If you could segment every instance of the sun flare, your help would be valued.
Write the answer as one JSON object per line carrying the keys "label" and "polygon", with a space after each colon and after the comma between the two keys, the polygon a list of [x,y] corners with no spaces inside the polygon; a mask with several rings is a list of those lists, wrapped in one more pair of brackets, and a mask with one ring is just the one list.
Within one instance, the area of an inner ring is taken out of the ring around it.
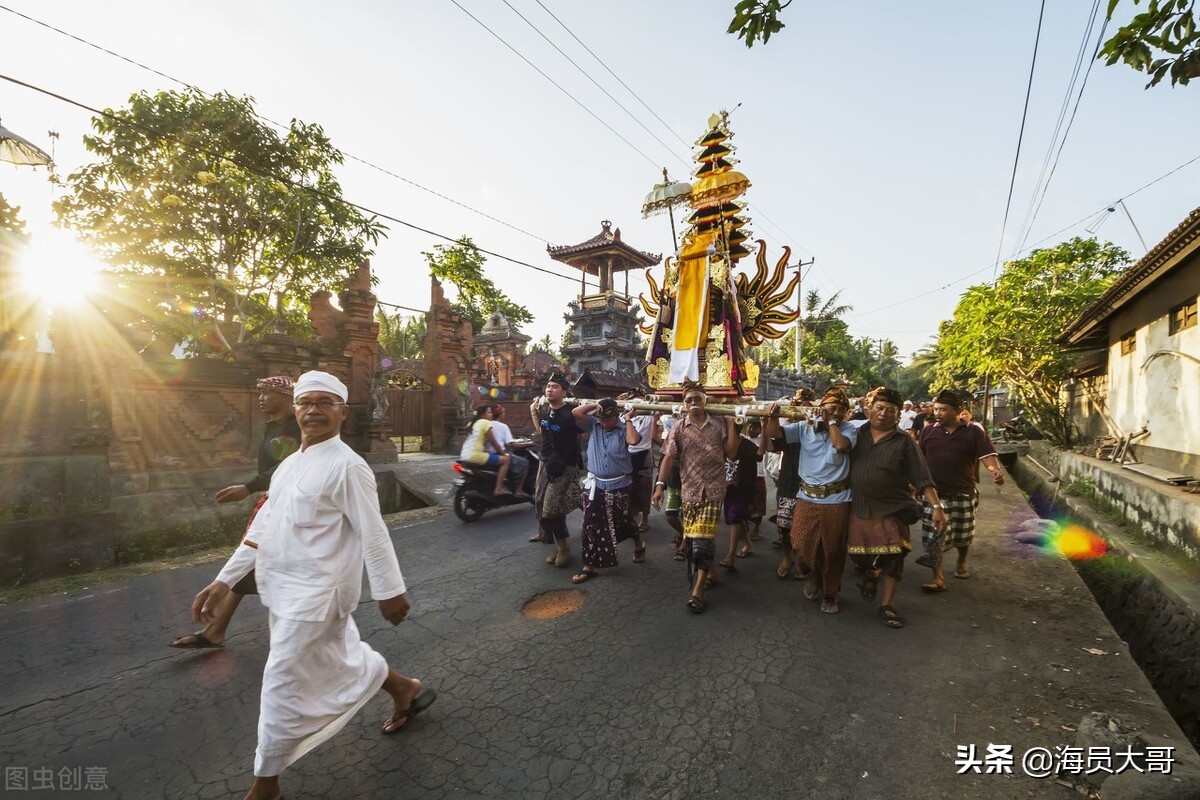
{"label": "sun flare", "polygon": [[92,251],[65,231],[53,228],[34,236],[29,247],[19,258],[18,265],[21,286],[33,298],[53,308],[79,306],[97,289],[103,264]]}

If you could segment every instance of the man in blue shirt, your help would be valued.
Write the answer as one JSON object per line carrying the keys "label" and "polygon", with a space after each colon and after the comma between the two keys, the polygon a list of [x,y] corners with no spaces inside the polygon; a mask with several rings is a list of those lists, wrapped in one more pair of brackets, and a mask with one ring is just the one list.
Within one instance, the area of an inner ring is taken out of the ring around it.
{"label": "man in blue shirt", "polygon": [[636,428],[632,413],[622,425],[619,416],[620,409],[615,399],[605,398],[596,403],[578,406],[571,412],[581,432],[590,433],[586,453],[588,473],[583,490],[582,570],[571,579],[575,583],[582,583],[597,575],[596,569],[618,566],[617,544],[632,536],[635,540],[634,562],[644,562],[645,544],[632,519],[630,512],[633,468],[629,447],[639,443],[642,434]]}
{"label": "man in blue shirt", "polygon": [[822,599],[821,612],[833,614],[838,612],[837,599],[846,558],[847,534],[851,500],[849,451],[853,448],[861,422],[843,420],[850,404],[845,389],[832,387],[823,394],[820,406],[820,419],[780,425],[777,418],[778,404],[771,404],[768,435],[775,437],[781,432],[787,443],[800,444],[799,485],[791,532],[792,543],[799,569],[809,572],[809,580],[803,592],[807,600]]}

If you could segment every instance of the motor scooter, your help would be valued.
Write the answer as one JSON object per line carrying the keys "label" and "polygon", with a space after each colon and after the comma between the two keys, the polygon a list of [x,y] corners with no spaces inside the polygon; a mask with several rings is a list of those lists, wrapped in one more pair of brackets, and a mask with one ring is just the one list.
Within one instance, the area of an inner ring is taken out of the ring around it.
{"label": "motor scooter", "polygon": [[513,494],[495,496],[494,491],[498,468],[481,466],[458,460],[452,468],[459,474],[454,495],[454,510],[459,519],[468,523],[476,521],[487,511],[504,507],[532,503],[536,482],[536,476],[540,460],[535,447],[517,449],[511,454],[513,459],[526,459],[529,465],[521,478],[521,483],[514,491],[523,492],[525,496]]}

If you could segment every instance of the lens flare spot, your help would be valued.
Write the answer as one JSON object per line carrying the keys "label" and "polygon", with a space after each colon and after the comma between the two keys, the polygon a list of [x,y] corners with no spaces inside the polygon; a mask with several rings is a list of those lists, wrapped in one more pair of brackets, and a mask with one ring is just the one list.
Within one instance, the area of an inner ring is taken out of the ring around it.
{"label": "lens flare spot", "polygon": [[447,382],[447,376],[444,374],[440,374],[437,378],[437,382],[439,386],[444,386]]}
{"label": "lens flare spot", "polygon": [[1072,560],[1089,560],[1104,556],[1108,549],[1107,542],[1095,532],[1077,525],[1069,525],[1061,528],[1053,540],[1054,546],[1061,555]]}

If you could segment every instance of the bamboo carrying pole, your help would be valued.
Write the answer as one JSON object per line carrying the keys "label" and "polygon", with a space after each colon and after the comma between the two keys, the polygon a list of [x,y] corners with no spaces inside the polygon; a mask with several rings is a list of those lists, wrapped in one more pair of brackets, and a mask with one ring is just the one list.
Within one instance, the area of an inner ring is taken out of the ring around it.
{"label": "bamboo carrying pole", "polygon": [[[719,416],[731,416],[742,419],[749,417],[766,417],[773,416],[766,410],[770,403],[758,401],[752,403],[740,404],[733,403],[711,402],[704,407],[707,412]],[[682,403],[673,404],[656,402],[657,398],[652,397],[647,400],[615,400],[624,411],[643,411],[675,414],[679,415],[686,412]],[[780,404],[778,416],[794,421],[809,421],[813,419],[810,412],[816,411],[815,407]],[[576,399],[573,401],[581,405],[594,404],[599,401],[591,399]]]}

